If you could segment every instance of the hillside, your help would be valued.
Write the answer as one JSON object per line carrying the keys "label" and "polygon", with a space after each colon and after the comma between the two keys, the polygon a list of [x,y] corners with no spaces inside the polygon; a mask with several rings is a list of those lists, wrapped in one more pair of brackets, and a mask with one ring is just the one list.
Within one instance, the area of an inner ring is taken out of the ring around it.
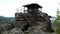
{"label": "hillside", "polygon": [[1,22],[7,21],[11,23],[15,23],[15,18],[13,17],[6,17],[0,16],[0,23],[3,23]]}

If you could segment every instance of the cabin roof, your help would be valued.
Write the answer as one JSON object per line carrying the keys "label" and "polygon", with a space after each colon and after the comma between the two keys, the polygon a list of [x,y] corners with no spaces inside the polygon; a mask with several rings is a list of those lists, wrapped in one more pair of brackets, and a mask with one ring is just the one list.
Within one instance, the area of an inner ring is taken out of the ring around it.
{"label": "cabin roof", "polygon": [[38,4],[34,3],[31,4],[23,5],[25,7],[30,8],[34,7],[38,8],[42,8],[43,7]]}

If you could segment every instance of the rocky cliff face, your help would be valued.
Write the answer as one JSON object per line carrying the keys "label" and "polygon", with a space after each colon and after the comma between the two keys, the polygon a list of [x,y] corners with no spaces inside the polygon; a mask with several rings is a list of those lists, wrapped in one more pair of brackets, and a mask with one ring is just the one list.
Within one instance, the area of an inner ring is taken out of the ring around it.
{"label": "rocky cliff face", "polygon": [[37,27],[35,27],[30,31],[23,32],[20,28],[14,28],[10,30],[6,31],[4,31],[0,34],[57,34],[55,32],[51,33],[42,31],[39,27],[41,27],[39,26]]}
{"label": "rocky cliff face", "polygon": [[24,32],[21,32],[23,31],[19,28],[13,28],[13,29],[6,31],[4,31],[0,34],[24,34]]}

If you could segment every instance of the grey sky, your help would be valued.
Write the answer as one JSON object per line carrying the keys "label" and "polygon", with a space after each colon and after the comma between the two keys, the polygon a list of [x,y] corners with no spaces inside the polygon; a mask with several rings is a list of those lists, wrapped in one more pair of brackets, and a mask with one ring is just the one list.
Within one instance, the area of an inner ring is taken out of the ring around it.
{"label": "grey sky", "polygon": [[56,11],[58,7],[59,9],[60,5],[59,7],[60,0],[0,0],[0,15],[3,16],[10,17],[14,17],[14,13],[18,11],[16,11],[17,8],[21,8],[23,5],[33,3],[37,3],[43,7],[43,10],[42,11],[47,13],[52,16],[56,16]]}

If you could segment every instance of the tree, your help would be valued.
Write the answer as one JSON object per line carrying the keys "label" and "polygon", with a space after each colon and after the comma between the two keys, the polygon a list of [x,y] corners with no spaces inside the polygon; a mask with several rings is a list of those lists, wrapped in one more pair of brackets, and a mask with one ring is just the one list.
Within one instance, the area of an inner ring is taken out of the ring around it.
{"label": "tree", "polygon": [[57,10],[57,16],[56,14],[57,17],[54,23],[53,22],[54,27],[58,28],[55,30],[57,34],[60,34],[60,12],[58,8]]}

